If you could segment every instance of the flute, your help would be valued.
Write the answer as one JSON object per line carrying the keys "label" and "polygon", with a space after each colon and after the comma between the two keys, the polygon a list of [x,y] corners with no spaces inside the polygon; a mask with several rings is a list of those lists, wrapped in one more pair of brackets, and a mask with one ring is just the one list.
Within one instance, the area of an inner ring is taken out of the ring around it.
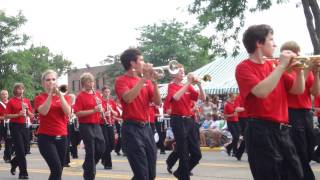
{"label": "flute", "polygon": [[104,113],[101,109],[102,109],[102,103],[100,99],[96,96],[96,93],[94,89],[93,90],[93,86],[91,89],[94,95],[95,101],[96,101],[96,105],[99,106],[99,110],[102,117],[106,124],[107,126],[107,123],[108,125],[107,120]]}

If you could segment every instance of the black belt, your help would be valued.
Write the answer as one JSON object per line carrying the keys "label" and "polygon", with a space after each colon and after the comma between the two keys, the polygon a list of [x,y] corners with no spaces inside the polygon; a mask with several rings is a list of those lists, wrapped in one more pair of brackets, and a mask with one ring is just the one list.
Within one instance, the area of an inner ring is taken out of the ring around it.
{"label": "black belt", "polygon": [[283,123],[279,123],[267,120],[259,119],[249,119],[248,121],[249,123],[253,123],[265,126],[269,128],[280,130],[283,130],[290,129],[292,126],[288,124]]}
{"label": "black belt", "polygon": [[150,123],[148,122],[143,122],[132,120],[124,120],[124,122],[122,123],[130,125],[135,125],[141,127],[145,127],[150,125]]}

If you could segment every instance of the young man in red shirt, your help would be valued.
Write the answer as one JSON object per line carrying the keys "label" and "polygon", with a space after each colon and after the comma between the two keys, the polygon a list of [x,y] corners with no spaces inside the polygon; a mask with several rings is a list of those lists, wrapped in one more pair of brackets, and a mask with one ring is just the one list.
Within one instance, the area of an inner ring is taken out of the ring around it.
{"label": "young man in red shirt", "polygon": [[94,77],[91,73],[83,73],[80,77],[81,87],[82,85],[82,91],[78,95],[74,106],[74,110],[78,118],[80,124],[79,129],[83,142],[85,146],[85,160],[82,167],[84,171],[83,176],[85,180],[91,180],[95,179],[96,169],[96,165],[99,161],[105,151],[105,143],[102,131],[100,125],[100,119],[103,117],[105,106],[103,106],[101,94],[94,91],[93,87],[95,82]]}
{"label": "young man in red shirt", "polygon": [[[178,74],[174,75],[173,81],[169,84],[168,89],[168,93],[167,97],[171,104],[171,125],[174,135],[176,142],[177,151],[179,158],[179,166],[177,170],[172,174],[179,179],[186,180],[190,179],[190,173],[193,168],[198,164],[202,156],[201,154],[199,142],[199,134],[198,129],[195,122],[192,118],[193,113],[192,111],[193,101],[197,101],[200,95],[200,99],[204,101],[205,99],[205,94],[203,90],[200,82],[195,78],[193,74],[188,74],[186,83],[181,83],[185,75],[183,66],[181,67]],[[199,93],[193,88],[192,84],[196,84],[198,86],[200,93]]]}
{"label": "young man in red shirt", "polygon": [[120,59],[125,71],[125,73],[117,78],[115,82],[115,90],[123,109],[122,116],[123,120],[122,129],[122,140],[123,150],[126,154],[134,175],[132,179],[143,180],[153,180],[156,176],[156,159],[157,151],[153,132],[150,126],[149,119],[149,105],[152,101],[156,105],[161,105],[161,99],[158,87],[156,81],[157,77],[151,65],[145,63],[141,52],[137,49],[130,48],[126,50],[121,54]]}
{"label": "young man in red shirt", "polygon": [[[291,136],[296,147],[302,166],[305,180],[314,180],[315,178],[314,174],[310,165],[310,161],[312,160],[314,151],[315,144],[315,140],[313,131],[313,112],[310,110],[312,109],[311,94],[316,97],[319,93],[320,87],[318,66],[315,64],[318,62],[313,62],[305,71],[306,82],[305,83],[305,90],[303,94],[297,95],[288,93],[289,120],[289,124],[293,126],[290,131]],[[300,49],[299,45],[293,41],[288,41],[281,46],[280,51],[289,50],[294,52],[299,56]],[[295,78],[295,73],[291,72],[287,74]]]}
{"label": "young man in red shirt", "polygon": [[299,94],[303,93],[305,81],[303,71],[298,69],[295,73],[297,74],[295,79],[285,74],[286,69],[295,65],[297,63],[291,63],[291,59],[297,55],[294,52],[286,50],[281,52],[278,63],[266,58],[271,58],[276,47],[273,37],[273,29],[268,25],[253,25],[246,30],[243,36],[243,42],[246,49],[249,54],[249,58],[241,62],[236,69],[236,79],[249,117],[246,135],[246,140],[248,159],[254,179],[303,179],[303,173],[300,161],[297,154],[296,149],[289,134],[287,93]]}

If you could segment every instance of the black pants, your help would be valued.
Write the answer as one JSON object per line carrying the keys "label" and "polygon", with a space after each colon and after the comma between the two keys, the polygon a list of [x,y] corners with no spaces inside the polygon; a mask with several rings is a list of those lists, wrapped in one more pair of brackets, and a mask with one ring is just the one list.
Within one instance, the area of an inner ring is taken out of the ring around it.
{"label": "black pants", "polygon": [[310,161],[312,160],[314,148],[315,146],[315,137],[313,131],[313,115],[311,111],[306,109],[290,109],[289,107],[289,122],[292,127],[290,130],[290,134],[294,144],[297,150],[297,152],[301,162],[304,174],[304,179],[307,180],[314,180],[315,178],[314,174],[310,165]]}
{"label": "black pants", "polygon": [[3,159],[6,160],[11,160],[11,156],[12,156],[14,150],[13,145],[12,138],[12,134],[10,131],[10,137],[7,133],[7,129],[9,128],[10,129],[8,126],[8,124],[6,124],[5,129],[6,133],[5,134],[5,146]]}
{"label": "black pants", "polygon": [[39,150],[41,154],[50,168],[50,175],[48,179],[51,180],[61,180],[62,173],[67,151],[67,145],[68,141],[66,136],[57,137],[45,135],[43,134],[39,134],[38,137],[38,144]]}
{"label": "black pants", "polygon": [[179,158],[178,154],[174,149],[169,155],[166,161],[168,168],[171,169],[175,164],[178,160]]}
{"label": "black pants", "polygon": [[230,152],[232,150],[234,155],[238,154],[237,153],[237,149],[238,149],[237,147],[239,139],[240,133],[240,128],[238,122],[233,122],[227,121],[228,131],[231,133],[232,137],[232,142],[226,146],[227,151]]}
{"label": "black pants", "polygon": [[303,178],[303,173],[301,163],[297,154],[296,150],[289,133],[289,128],[281,127],[276,123],[261,119],[249,119],[248,122],[248,126],[246,132],[246,143],[248,158],[249,163],[252,174],[255,180],[294,180]]}
{"label": "black pants", "polygon": [[111,153],[114,147],[114,128],[113,126],[105,125],[101,125],[101,127],[103,134],[105,142],[105,151],[102,156],[102,163],[104,166],[105,167],[112,167],[112,164]]}
{"label": "black pants", "polygon": [[2,140],[5,140],[6,129],[4,125],[4,121],[2,121],[4,120],[0,121],[0,151],[2,148],[2,143],[1,145]]}
{"label": "black pants", "polygon": [[120,153],[121,147],[121,135],[122,137],[121,132],[121,125],[117,120],[115,123],[116,129],[117,135],[118,133],[118,138],[117,143],[115,147],[115,151],[116,153]]}
{"label": "black pants", "polygon": [[166,134],[166,130],[164,126],[164,122],[160,122],[156,121],[155,124],[156,130],[159,136],[159,141],[157,143],[158,148],[159,146],[160,152],[165,152],[164,139],[165,141]]}
{"label": "black pants", "polygon": [[179,166],[176,173],[179,177],[179,179],[184,180],[189,180],[190,178],[189,172],[197,165],[202,157],[202,155],[200,149],[199,139],[196,125],[193,119],[191,118],[186,118],[179,116],[171,116],[171,125],[175,139],[176,139],[176,145],[177,151],[179,158]]}
{"label": "black pants", "polygon": [[77,132],[74,128],[74,126],[72,123],[69,127],[70,133],[69,135],[70,139],[70,145],[71,143],[70,152],[72,157],[74,158],[78,158],[78,150],[77,148],[81,141],[81,138],[79,130]]}
{"label": "black pants", "polygon": [[81,123],[79,128],[81,137],[82,137],[85,147],[85,159],[82,167],[83,167],[84,172],[83,176],[85,180],[91,180],[95,179],[96,170],[96,166],[105,150],[105,143],[103,135],[101,128],[99,124],[85,124]]}
{"label": "black pants", "polygon": [[143,125],[134,122],[129,120],[123,121],[122,130],[122,146],[124,153],[126,153],[131,168],[134,174],[133,180],[151,180],[155,179],[156,175],[156,165],[157,151],[155,142],[153,132],[149,124]]}
{"label": "black pants", "polygon": [[10,123],[10,126],[12,138],[16,155],[11,161],[12,166],[17,167],[18,165],[20,171],[19,176],[28,176],[27,167],[26,155],[27,151],[27,147],[29,143],[29,129],[24,126],[26,125],[22,124],[14,123]]}
{"label": "black pants", "polygon": [[235,154],[239,161],[241,159],[243,154],[245,150],[245,143],[244,136],[247,125],[248,118],[239,118],[239,122],[237,123],[239,123],[240,131],[240,135],[244,137],[243,138],[240,143],[240,144],[237,149],[236,154]]}

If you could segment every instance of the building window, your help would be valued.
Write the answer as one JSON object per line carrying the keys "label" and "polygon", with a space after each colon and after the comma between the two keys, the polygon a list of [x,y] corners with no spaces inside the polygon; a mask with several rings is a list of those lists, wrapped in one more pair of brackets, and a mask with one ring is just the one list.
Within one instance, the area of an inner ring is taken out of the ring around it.
{"label": "building window", "polygon": [[72,84],[72,91],[75,92],[75,81],[73,79]]}
{"label": "building window", "polygon": [[79,79],[78,81],[78,91],[82,90],[81,89],[81,84]]}
{"label": "building window", "polygon": [[107,78],[103,77],[103,86],[106,85],[106,79]]}
{"label": "building window", "polygon": [[99,83],[99,79],[96,79],[96,89],[100,89]]}

